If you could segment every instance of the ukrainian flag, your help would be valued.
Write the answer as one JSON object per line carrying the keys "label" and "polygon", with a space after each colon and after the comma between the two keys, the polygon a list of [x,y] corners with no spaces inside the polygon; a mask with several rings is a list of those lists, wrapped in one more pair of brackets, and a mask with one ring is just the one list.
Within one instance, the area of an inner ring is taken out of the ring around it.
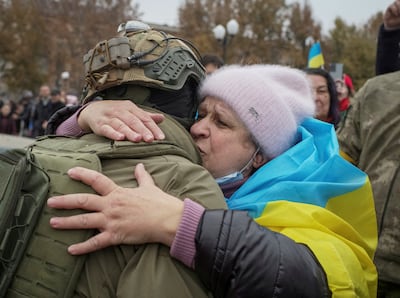
{"label": "ukrainian flag", "polygon": [[321,46],[319,42],[316,42],[311,46],[308,57],[308,67],[311,68],[323,68],[324,64],[324,59],[322,53]]}
{"label": "ukrainian flag", "polygon": [[262,226],[285,235],[297,242],[307,245],[313,252],[325,270],[333,297],[376,297],[377,275],[372,259],[377,245],[377,228],[374,204],[371,186],[367,175],[340,156],[335,130],[332,125],[315,119],[308,119],[298,128],[299,142],[283,154],[272,160],[256,171],[226,202],[230,209],[245,210]]}

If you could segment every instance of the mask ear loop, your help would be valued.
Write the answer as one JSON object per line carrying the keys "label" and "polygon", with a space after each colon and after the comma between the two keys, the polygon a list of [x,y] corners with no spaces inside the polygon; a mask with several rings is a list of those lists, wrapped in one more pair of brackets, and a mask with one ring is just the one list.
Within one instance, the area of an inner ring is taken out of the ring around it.
{"label": "mask ear loop", "polygon": [[242,173],[248,168],[253,161],[256,156],[260,150],[260,147],[258,146],[254,153],[252,155],[250,159],[246,164],[239,172]]}

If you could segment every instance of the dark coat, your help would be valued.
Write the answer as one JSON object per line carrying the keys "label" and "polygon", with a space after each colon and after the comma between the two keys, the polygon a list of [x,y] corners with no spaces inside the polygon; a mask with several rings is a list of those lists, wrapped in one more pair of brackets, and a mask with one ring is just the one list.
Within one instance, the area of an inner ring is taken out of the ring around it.
{"label": "dark coat", "polygon": [[11,117],[13,116],[5,117],[4,117],[0,115],[0,133],[10,134],[13,135],[17,134],[17,130],[16,121]]}
{"label": "dark coat", "polygon": [[382,24],[379,30],[377,47],[376,66],[376,75],[379,75],[400,70],[400,30],[393,30],[389,31],[384,29]]}
{"label": "dark coat", "polygon": [[208,210],[204,214],[197,230],[196,245],[195,270],[207,287],[214,293],[215,297],[331,297],[325,273],[315,256],[305,245],[296,243],[288,237],[264,228],[259,225],[243,211]]}

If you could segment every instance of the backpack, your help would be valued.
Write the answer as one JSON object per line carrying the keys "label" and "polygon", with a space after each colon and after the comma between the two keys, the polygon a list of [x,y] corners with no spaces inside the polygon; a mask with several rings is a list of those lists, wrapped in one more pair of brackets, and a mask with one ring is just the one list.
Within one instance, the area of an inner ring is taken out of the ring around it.
{"label": "backpack", "polygon": [[48,194],[49,186],[49,177],[44,171],[36,162],[30,150],[18,149],[0,150],[0,239],[2,239],[0,245],[0,297],[4,297],[6,291],[10,283],[25,249],[31,234]]}
{"label": "backpack", "polygon": [[[92,189],[82,183],[70,179],[66,172],[72,167],[80,166],[95,170],[101,171],[100,161],[96,154],[86,154],[57,150],[40,145],[40,139],[26,149],[0,149],[0,292],[0,296],[24,297],[26,296],[12,289],[23,289],[32,296],[41,297],[70,297],[73,293],[80,272],[85,260],[85,256],[75,257],[66,253],[68,245],[85,240],[93,234],[94,230],[65,231],[61,232],[53,229],[49,226],[49,221],[52,216],[66,216],[79,213],[79,210],[57,210],[46,207],[46,201],[51,196],[79,192],[93,193]],[[60,257],[60,251],[66,252]]]}
{"label": "backpack", "polygon": [[[222,193],[212,177],[200,166],[201,158],[188,132],[173,119],[169,118],[160,125],[166,136],[165,140],[151,143],[133,143],[126,141],[114,141],[92,134],[88,134],[78,138],[49,136],[38,139],[26,149],[11,149],[20,153],[21,165],[17,166],[18,162],[8,164],[8,159],[0,159],[0,175],[8,178],[2,181],[0,214],[15,214],[16,207],[3,211],[3,207],[14,201],[10,195],[16,193],[18,199],[21,188],[5,181],[12,179],[22,185],[28,185],[32,187],[28,192],[35,192],[38,184],[45,185],[45,195],[31,194],[39,203],[30,211],[37,215],[36,219],[24,219],[32,230],[24,236],[16,235],[8,239],[17,239],[13,242],[24,244],[23,248],[16,247],[22,256],[18,259],[14,258],[2,263],[3,251],[16,251],[15,247],[8,240],[0,244],[0,261],[3,267],[0,276],[4,280],[0,288],[0,297],[31,297],[69,297],[86,291],[86,286],[92,286],[85,279],[87,261],[91,256],[72,256],[67,253],[68,245],[86,240],[96,232],[95,230],[55,230],[50,227],[49,221],[52,216],[69,216],[83,212],[79,210],[60,210],[47,207],[45,200],[50,196],[74,193],[94,193],[92,188],[80,182],[70,179],[67,172],[71,167],[79,166],[101,172],[123,187],[134,187],[136,182],[133,176],[133,169],[140,162],[144,163],[158,185],[171,194],[180,197],[194,196],[200,203],[209,208],[226,208]],[[167,277],[168,282],[160,282],[164,290],[173,284],[186,289],[194,296],[202,297],[205,293],[196,275],[190,270],[169,257],[167,248],[161,245],[151,244],[135,249],[133,262],[141,260],[142,256],[151,262],[158,262],[162,266],[172,266],[172,271]],[[124,290],[130,291],[132,286],[137,293],[148,294],[147,284],[151,279],[146,278],[147,274],[152,277],[158,276],[159,271],[145,262],[139,262],[142,266],[137,266],[135,282],[130,283]],[[34,173],[25,168],[26,175],[17,179],[15,172],[24,172],[23,163],[34,164],[36,169],[44,172],[48,179],[40,182],[32,183]],[[216,199],[215,195],[219,190],[220,200]],[[99,286],[98,290],[102,292],[104,288]],[[106,263],[114,259],[106,258]]]}

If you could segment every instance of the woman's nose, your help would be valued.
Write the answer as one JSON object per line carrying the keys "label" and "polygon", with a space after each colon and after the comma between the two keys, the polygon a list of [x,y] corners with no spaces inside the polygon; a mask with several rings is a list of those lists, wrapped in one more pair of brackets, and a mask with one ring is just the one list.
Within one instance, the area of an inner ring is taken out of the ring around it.
{"label": "woman's nose", "polygon": [[319,96],[318,97],[318,92],[316,88],[312,88],[312,95],[314,100],[317,100]]}
{"label": "woman's nose", "polygon": [[195,122],[191,127],[190,132],[193,138],[204,137],[209,135],[209,131],[207,122],[206,117]]}

